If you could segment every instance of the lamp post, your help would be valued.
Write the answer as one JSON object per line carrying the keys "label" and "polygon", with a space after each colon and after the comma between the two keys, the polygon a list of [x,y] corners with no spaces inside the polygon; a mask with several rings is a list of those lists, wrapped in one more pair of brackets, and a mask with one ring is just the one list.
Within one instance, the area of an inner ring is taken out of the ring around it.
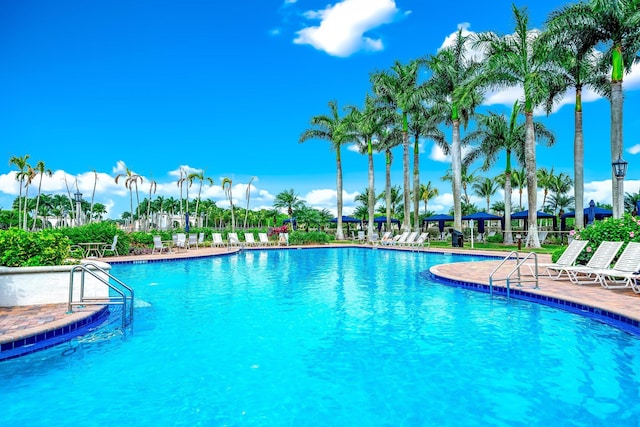
{"label": "lamp post", "polygon": [[76,226],[82,225],[81,224],[81,207],[82,195],[83,194],[78,191],[74,194],[76,205]]}
{"label": "lamp post", "polygon": [[628,162],[623,159],[619,155],[618,159],[612,162],[613,171],[615,176],[617,180],[617,200],[614,200],[613,213],[614,218],[622,218],[624,211],[624,190],[623,181],[627,170]]}

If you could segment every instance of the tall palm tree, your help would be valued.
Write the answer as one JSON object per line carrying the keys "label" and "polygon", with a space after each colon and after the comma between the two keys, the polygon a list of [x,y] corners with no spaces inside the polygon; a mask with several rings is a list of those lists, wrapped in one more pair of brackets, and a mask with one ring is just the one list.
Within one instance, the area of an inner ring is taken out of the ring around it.
{"label": "tall palm tree", "polygon": [[379,140],[376,145],[377,151],[384,151],[385,155],[385,192],[384,192],[386,223],[386,230],[391,230],[392,208],[392,199],[391,172],[391,167],[393,159],[392,149],[402,143],[402,134],[399,128],[394,126],[382,130],[379,136]]}
{"label": "tall palm tree", "polygon": [[390,70],[374,73],[371,77],[374,92],[377,96],[379,101],[388,108],[394,111],[399,111],[401,116],[401,128],[403,144],[403,174],[404,196],[404,210],[403,229],[407,231],[411,228],[409,221],[410,204],[409,153],[410,148],[409,141],[409,112],[425,98],[424,92],[418,84],[418,77],[420,69],[425,63],[421,60],[413,60],[404,66],[397,60]]}
{"label": "tall palm tree", "polygon": [[513,184],[518,188],[519,196],[519,211],[525,210],[522,202],[523,192],[524,188],[526,188],[528,184],[527,182],[525,169],[523,168],[521,169],[512,171],[512,176],[511,176]]}
{"label": "tall palm tree", "polygon": [[233,201],[232,190],[232,180],[226,176],[222,181],[222,187],[229,201],[230,206],[231,220],[231,231],[235,233],[235,217]]}
{"label": "tall palm tree", "polygon": [[198,180],[199,184],[197,197],[196,202],[195,216],[198,218],[199,211],[199,207],[201,195],[202,187],[205,182],[211,186],[215,183],[212,178],[205,176],[205,170],[200,170],[200,171],[192,173],[188,175],[188,179],[192,182],[194,180]]}
{"label": "tall palm tree", "polygon": [[[541,36],[544,45],[555,52],[550,57],[558,66],[558,72],[562,74],[565,80],[563,85],[551,91],[547,105],[547,112],[551,109],[553,100],[564,94],[568,88],[575,88],[574,125],[574,162],[575,206],[577,212],[582,212],[584,208],[584,149],[582,92],[584,87],[590,88],[601,95],[610,98],[611,88],[608,77],[609,65],[595,49],[598,43],[598,35],[596,31],[590,31],[576,24],[576,16],[585,14],[590,17],[593,11],[591,7],[584,3],[579,3],[565,6],[551,13],[546,24],[546,30]],[[584,219],[582,215],[576,215],[575,222],[576,229],[584,229]]]}
{"label": "tall palm tree", "polygon": [[143,178],[139,175],[135,173],[127,167],[125,169],[125,173],[119,174],[115,177],[115,182],[117,185],[120,178],[124,178],[125,187],[130,191],[130,196],[131,220],[131,230],[133,230],[133,187],[135,186],[137,202],[138,217],[139,219],[139,204],[138,185],[138,181],[143,184]]}
{"label": "tall palm tree", "polygon": [[251,191],[251,187],[252,181],[256,178],[252,176],[247,185],[246,192],[245,190],[246,204],[245,214],[244,225],[245,230],[247,226],[247,221],[249,212],[250,196]]}
{"label": "tall palm tree", "polygon": [[439,195],[439,190],[432,185],[431,181],[428,181],[426,185],[421,183],[420,187],[419,196],[422,201],[423,201],[424,205],[424,214],[427,215],[427,208],[429,200],[433,199]]}
{"label": "tall palm tree", "polygon": [[414,230],[421,229],[419,213],[419,203],[421,199],[419,165],[419,143],[420,137],[434,141],[438,145],[446,144],[444,133],[440,130],[439,125],[442,119],[433,108],[426,107],[424,103],[421,103],[411,109],[412,120],[409,126],[409,130],[413,137],[414,142],[413,151],[413,202]]}
{"label": "tall palm tree", "polygon": [[537,227],[537,188],[535,132],[533,118],[533,111],[535,107],[543,103],[548,97],[549,88],[561,86],[562,76],[555,72],[554,66],[549,59],[550,53],[537,38],[537,33],[528,29],[528,17],[525,9],[519,9],[513,4],[513,11],[515,19],[515,33],[501,37],[492,32],[482,33],[477,36],[476,45],[484,48],[486,54],[485,71],[478,80],[487,87],[510,87],[518,85],[524,89],[525,136],[525,163],[528,192],[528,220],[529,226],[528,235],[530,248],[540,248],[540,243]]}
{"label": "tall palm tree", "polygon": [[96,170],[95,169],[92,171],[94,175],[94,185],[92,190],[91,203],[90,214],[89,216],[91,221],[93,219],[94,207],[95,196],[98,178],[98,174]]}
{"label": "tall palm tree", "polygon": [[29,202],[28,193],[29,187],[37,175],[36,171],[33,167],[29,166],[24,174],[25,176],[24,182],[25,188],[25,201],[23,207],[23,229],[27,231],[28,225],[28,217],[27,213],[29,209]]}
{"label": "tall palm tree", "polygon": [[[39,207],[41,194],[42,180],[45,175],[51,177],[53,173],[50,169],[47,169],[43,161],[39,161],[36,165],[34,169],[35,173],[40,175],[38,187],[38,191],[36,201],[35,211],[37,216],[39,211]],[[35,220],[32,227],[32,230],[35,230],[36,224]]]}
{"label": "tall palm tree", "polygon": [[145,226],[147,231],[149,231],[150,225],[150,218],[152,203],[152,194],[155,194],[157,190],[157,183],[155,180],[151,179],[149,182],[149,197],[147,201],[146,222]]}
{"label": "tall palm tree", "polygon": [[392,115],[386,113],[384,109],[377,107],[372,97],[367,94],[365,98],[365,105],[363,111],[359,110],[355,107],[349,107],[350,111],[346,119],[357,143],[360,153],[367,154],[368,164],[368,184],[367,191],[365,192],[367,200],[365,206],[367,206],[368,214],[367,234],[369,239],[372,238],[374,230],[374,219],[375,197],[374,163],[373,158],[374,145],[373,141],[375,136],[380,134]]}
{"label": "tall palm tree", "polygon": [[[519,103],[515,101],[509,119],[505,116],[492,112],[477,117],[477,129],[465,136],[465,143],[479,142],[479,144],[473,147],[465,157],[464,163],[468,164],[479,159],[484,159],[480,169],[488,171],[496,162],[500,153],[505,152],[505,169],[497,180],[504,187],[504,200],[505,230],[504,243],[513,244],[511,230],[512,182],[519,186],[523,180],[517,170],[512,170],[512,160],[522,165],[525,158],[524,152],[526,136],[525,123],[518,123],[517,117],[521,111]],[[536,138],[543,143],[554,138],[553,134],[540,123],[534,122]]]}
{"label": "tall palm tree", "polygon": [[481,69],[480,64],[469,52],[470,37],[462,35],[462,30],[459,30],[451,45],[439,51],[435,56],[431,56],[427,61],[428,66],[432,73],[428,87],[432,93],[429,98],[434,100],[434,107],[445,119],[445,124],[452,126],[452,138],[450,147],[441,146],[445,152],[451,156],[451,178],[454,203],[453,211],[455,229],[462,230],[462,208],[461,189],[463,185],[462,181],[462,142],[460,134],[460,128],[465,129],[475,109],[481,102],[483,95],[475,82]]}
{"label": "tall palm tree", "polygon": [[19,156],[14,156],[10,158],[9,162],[9,166],[15,165],[18,169],[18,173],[16,174],[16,178],[19,182],[19,188],[18,221],[18,228],[21,228],[22,224],[21,220],[22,210],[22,189],[24,185],[24,181],[26,177],[26,172],[30,166],[28,162],[30,155],[27,154],[21,157]]}
{"label": "tall palm tree", "polygon": [[[468,165],[465,163],[463,163],[460,169],[460,181],[463,195],[462,196],[462,202],[470,205],[470,199],[468,193],[468,189],[469,185],[473,185],[479,178],[474,174],[476,172],[468,172]],[[450,167],[441,179],[444,181],[451,182],[454,180],[452,170]]]}
{"label": "tall palm tree", "polygon": [[352,141],[352,136],[349,131],[349,125],[348,120],[339,116],[337,101],[330,101],[328,104],[330,111],[330,115],[320,115],[312,117],[310,121],[311,128],[304,131],[299,138],[299,142],[302,143],[310,139],[323,139],[329,141],[332,147],[336,152],[337,211],[337,223],[336,240],[344,240],[344,236],[342,224],[343,194],[341,146],[346,143]]}
{"label": "tall palm tree", "polygon": [[[623,110],[623,95],[622,88],[624,74],[630,72],[631,66],[640,50],[640,0],[590,0],[588,5],[591,10],[584,9],[575,9],[571,20],[580,31],[590,34],[594,33],[597,40],[604,43],[607,48],[606,57],[610,58],[611,64],[611,158],[613,162],[622,156],[623,148],[623,130],[622,126]],[[613,214],[615,218],[621,217],[624,212],[624,195],[623,180],[616,179],[612,169],[612,188]]]}
{"label": "tall palm tree", "polygon": [[490,212],[491,198],[497,191],[500,185],[496,181],[490,178],[485,177],[484,179],[480,179],[472,184],[472,188],[477,196],[482,197],[486,199],[486,212]]}

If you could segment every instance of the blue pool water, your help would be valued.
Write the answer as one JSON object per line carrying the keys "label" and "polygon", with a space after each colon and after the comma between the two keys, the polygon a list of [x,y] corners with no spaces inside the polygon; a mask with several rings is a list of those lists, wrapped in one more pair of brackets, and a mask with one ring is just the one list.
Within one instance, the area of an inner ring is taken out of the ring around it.
{"label": "blue pool water", "polygon": [[58,347],[0,363],[0,425],[41,426],[60,425],[249,426],[639,426],[640,414],[640,339],[587,318],[535,304],[501,298],[431,282],[426,273],[432,265],[473,259],[460,256],[346,248],[258,251],[216,258],[131,265],[114,265],[113,273],[135,288],[138,304],[133,332],[125,335],[110,327]]}

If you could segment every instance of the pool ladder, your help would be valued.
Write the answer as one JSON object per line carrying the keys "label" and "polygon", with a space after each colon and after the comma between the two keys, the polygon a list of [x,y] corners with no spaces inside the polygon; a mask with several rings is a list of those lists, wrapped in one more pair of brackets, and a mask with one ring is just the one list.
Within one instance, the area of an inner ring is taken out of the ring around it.
{"label": "pool ladder", "polygon": [[[134,304],[134,293],[133,289],[117,278],[93,262],[86,262],[80,265],[73,266],[70,271],[69,294],[67,313],[72,313],[72,306],[97,305],[122,305],[122,327],[124,328],[133,322]],[[102,297],[87,297],[84,295],[85,281],[85,274],[87,273],[104,284],[117,295]],[[74,292],[74,274],[79,269],[81,273],[80,294],[78,302],[73,300]],[[101,275],[96,272],[103,273]]]}
{"label": "pool ladder", "polygon": [[[534,289],[539,289],[538,280],[538,261],[536,252],[531,252],[521,257],[518,251],[512,251],[500,262],[492,272],[489,277],[490,295],[493,296],[493,283],[496,282],[505,281],[506,287],[507,298],[510,298],[510,285],[512,281],[516,283],[517,286],[522,286],[522,283],[531,282],[535,283]],[[504,278],[494,278],[494,276],[508,261],[514,261],[515,265]],[[532,279],[523,279],[523,276],[530,276],[528,275],[522,274],[521,269],[523,265],[527,265],[531,273]],[[534,268],[532,269],[530,264],[525,264],[525,263],[533,257],[534,264]]]}

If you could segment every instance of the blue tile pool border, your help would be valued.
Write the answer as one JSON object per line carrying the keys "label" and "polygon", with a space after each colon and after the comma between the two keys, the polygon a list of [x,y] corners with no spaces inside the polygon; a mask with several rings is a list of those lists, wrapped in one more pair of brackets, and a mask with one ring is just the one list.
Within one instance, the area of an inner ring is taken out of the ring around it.
{"label": "blue tile pool border", "polygon": [[110,313],[108,307],[106,306],[87,317],[64,325],[59,327],[36,334],[20,338],[0,345],[0,361],[6,360],[22,356],[46,349],[69,341],[78,336],[84,335],[97,329],[109,318]]}
{"label": "blue tile pool border", "polygon": [[[640,338],[640,321],[628,317],[608,310],[566,300],[533,293],[517,288],[510,288],[510,297],[520,300],[537,303],[581,315],[617,328]],[[473,290],[486,293],[490,293],[490,286],[485,284],[481,284],[442,277],[430,272],[425,274],[432,280],[445,285]],[[507,299],[507,290],[503,287],[493,286],[493,295]]]}

